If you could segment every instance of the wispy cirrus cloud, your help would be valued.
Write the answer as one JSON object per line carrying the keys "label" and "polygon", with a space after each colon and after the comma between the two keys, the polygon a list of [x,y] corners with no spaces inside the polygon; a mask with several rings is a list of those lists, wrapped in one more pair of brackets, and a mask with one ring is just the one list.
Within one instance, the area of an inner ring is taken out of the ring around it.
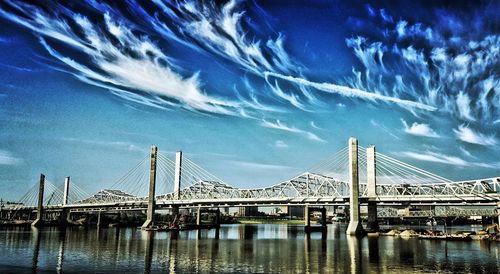
{"label": "wispy cirrus cloud", "polygon": [[427,124],[414,122],[410,127],[404,119],[401,119],[402,124],[403,122],[404,130],[405,132],[412,135],[428,137],[435,138],[439,138],[440,136]]}
{"label": "wispy cirrus cloud", "polygon": [[156,31],[165,37],[197,50],[200,50],[215,54],[235,63],[256,75],[260,75],[265,71],[275,71],[288,72],[296,70],[296,66],[284,48],[284,35],[279,35],[274,39],[269,39],[264,41],[250,37],[242,25],[245,13],[240,7],[240,1],[231,0],[220,6],[216,2],[206,1],[179,1],[174,4],[169,1],[155,0],[153,2],[159,9],[161,13],[148,11],[135,1],[129,1],[135,10],[145,17],[145,21],[149,22]]}
{"label": "wispy cirrus cloud", "polygon": [[[177,106],[196,111],[234,115],[238,115],[239,103],[230,100],[206,94],[202,89],[196,73],[186,77],[175,71],[172,59],[165,54],[163,50],[153,42],[144,34],[137,34],[137,30],[119,18],[113,18],[112,13],[105,12],[99,23],[92,22],[88,17],[72,11],[68,8],[56,5],[52,6],[54,10],[46,11],[40,7],[24,3],[6,1],[9,8],[16,12],[10,12],[0,7],[0,16],[27,28],[40,37],[40,42],[50,54],[65,65],[61,70],[69,72],[79,79],[90,84],[108,89],[120,97],[139,103],[159,107],[168,107]],[[84,58],[77,60],[72,56],[66,56],[60,51],[56,50],[46,38],[58,41],[58,47],[63,46],[68,47],[83,54]]]}
{"label": "wispy cirrus cloud", "polygon": [[372,119],[371,118],[370,123],[371,125],[375,127],[379,128],[394,138],[398,140],[402,139],[401,138],[394,134],[391,129],[390,129],[386,126],[385,125],[378,122]]}
{"label": "wispy cirrus cloud", "polygon": [[264,119],[263,119],[261,123],[261,126],[268,128],[281,130],[283,131],[295,133],[299,134],[305,137],[310,140],[320,142],[327,142],[315,134],[311,132],[304,130],[291,126],[289,126],[279,120],[277,120],[274,122],[268,121]]}
{"label": "wispy cirrus cloud", "polygon": [[78,143],[92,146],[96,146],[110,148],[134,152],[139,152],[144,153],[148,151],[148,148],[146,147],[141,148],[140,146],[131,142],[121,141],[111,141],[95,140],[75,138],[61,138],[60,140],[65,142]]}
{"label": "wispy cirrus cloud", "polygon": [[[389,22],[380,15],[385,24],[380,32],[365,36],[361,35],[346,39],[346,45],[351,48],[362,65],[347,81],[349,86],[364,90],[375,90],[381,95],[414,100],[448,113],[455,118],[484,125],[500,119],[500,82],[498,66],[500,62],[500,37],[489,22],[496,20],[491,13],[478,8],[477,12],[470,16],[461,16],[442,9],[428,10],[438,19],[433,25],[402,19],[395,22]],[[499,5],[493,4],[488,9],[494,9]],[[377,15],[369,12],[373,16]]]}
{"label": "wispy cirrus cloud", "polygon": [[228,165],[239,168],[247,170],[256,171],[288,171],[296,169],[288,166],[269,164],[260,163],[244,161],[228,160],[223,161]]}
{"label": "wispy cirrus cloud", "polygon": [[478,167],[495,169],[500,167],[500,163],[496,163],[490,164],[491,163],[473,162],[467,161],[459,157],[428,151],[422,152],[404,151],[395,153],[397,155],[423,161],[439,163],[456,166],[463,167]]}
{"label": "wispy cirrus cloud", "polygon": [[321,83],[313,82],[303,78],[284,75],[272,72],[265,72],[266,77],[270,77],[270,76],[289,81],[298,85],[303,86],[311,87],[316,89],[322,91],[333,94],[337,94],[346,97],[362,99],[375,102],[375,101],[379,101],[389,103],[394,103],[404,107],[413,108],[429,111],[433,111],[437,110],[435,107],[421,103],[416,101],[412,101],[384,95],[346,86],[329,83],[325,82]]}
{"label": "wispy cirrus cloud", "polygon": [[498,142],[495,136],[496,135],[488,135],[478,132],[476,132],[466,125],[462,124],[463,125],[459,125],[457,129],[453,129],[454,132],[457,138],[462,141],[468,143],[486,146],[495,146],[499,143]]}
{"label": "wispy cirrus cloud", "polygon": [[23,163],[23,160],[20,158],[16,157],[9,151],[0,149],[0,165],[5,165],[10,166],[17,165]]}
{"label": "wispy cirrus cloud", "polygon": [[287,148],[289,147],[287,143],[285,141],[281,140],[277,140],[276,142],[275,140],[274,146],[277,148]]}

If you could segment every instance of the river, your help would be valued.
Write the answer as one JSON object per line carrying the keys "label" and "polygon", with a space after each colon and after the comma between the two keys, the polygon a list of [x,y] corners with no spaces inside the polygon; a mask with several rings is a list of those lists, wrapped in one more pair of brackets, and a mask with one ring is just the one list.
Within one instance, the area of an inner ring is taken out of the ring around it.
{"label": "river", "polygon": [[213,230],[169,232],[148,232],[132,228],[94,228],[72,227],[65,228],[47,227],[41,229],[16,227],[0,228],[0,273],[409,273],[498,273],[500,269],[500,243],[483,241],[456,242],[439,240],[405,239],[385,236],[376,238],[368,237],[358,238],[345,236],[346,226],[341,224],[328,225],[327,233],[316,232],[305,234],[302,226],[272,224],[236,225],[222,225],[219,230]]}

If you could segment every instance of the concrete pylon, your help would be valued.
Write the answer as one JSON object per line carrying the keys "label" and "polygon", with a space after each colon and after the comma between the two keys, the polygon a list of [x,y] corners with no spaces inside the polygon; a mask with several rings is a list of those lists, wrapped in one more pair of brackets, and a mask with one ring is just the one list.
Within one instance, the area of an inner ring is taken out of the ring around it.
{"label": "concrete pylon", "polygon": [[[175,164],[174,185],[174,191],[173,196],[174,194],[174,200],[178,200],[181,198],[180,193],[181,186],[182,164],[182,151],[177,151],[176,154]],[[179,208],[177,205],[173,205],[175,206],[172,206],[172,215],[175,216],[179,214]]]}
{"label": "concrete pylon", "polygon": [[44,174],[40,174],[39,185],[38,205],[37,206],[37,216],[35,220],[31,225],[35,227],[41,226],[43,222],[43,200],[44,192],[45,176]]}
{"label": "concrete pylon", "polygon": [[68,201],[69,190],[70,184],[70,178],[69,176],[65,178],[64,184],[63,201],[63,206],[67,205]]}
{"label": "concrete pylon", "polygon": [[350,206],[349,210],[350,214],[350,221],[346,233],[349,235],[355,235],[362,234],[363,230],[360,219],[359,191],[359,185],[358,162],[358,143],[357,139],[351,137],[349,140],[349,166],[350,188]]}
{"label": "concrete pylon", "polygon": [[375,146],[371,146],[366,149],[367,159],[367,183],[368,205],[368,215],[367,230],[372,231],[377,231],[379,228],[377,216],[377,208],[376,177],[376,165]]}
{"label": "concrete pylon", "polygon": [[196,221],[196,225],[199,226],[201,225],[201,208],[199,205],[197,209]]}
{"label": "concrete pylon", "polygon": [[156,174],[157,152],[157,148],[154,144],[151,148],[150,174],[149,186],[148,205],[147,212],[147,216],[146,220],[142,226],[142,229],[147,228],[152,226],[154,222],[155,206],[155,194]]}
{"label": "concrete pylon", "polygon": [[307,230],[310,226],[310,218],[309,205],[306,204],[304,207],[304,224]]}
{"label": "concrete pylon", "polygon": [[63,198],[62,203],[63,207],[61,213],[59,217],[59,223],[62,225],[66,225],[71,222],[69,219],[69,209],[65,207],[67,205],[68,201],[69,193],[70,181],[70,177],[68,176],[69,177],[65,177],[64,184]]}
{"label": "concrete pylon", "polygon": [[174,198],[175,200],[179,200],[180,198],[181,180],[182,168],[182,151],[177,151],[179,152],[176,152],[175,173],[174,184]]}

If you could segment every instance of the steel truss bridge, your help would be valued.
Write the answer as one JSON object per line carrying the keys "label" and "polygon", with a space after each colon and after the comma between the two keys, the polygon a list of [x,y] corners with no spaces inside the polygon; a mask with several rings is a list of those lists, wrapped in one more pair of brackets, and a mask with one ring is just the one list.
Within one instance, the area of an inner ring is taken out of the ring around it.
{"label": "steel truss bridge", "polygon": [[[154,161],[155,175],[155,208],[191,207],[275,206],[282,205],[349,205],[351,184],[349,166],[352,162],[347,146],[331,156],[307,170],[282,182],[268,187],[243,189],[228,185],[178,152],[174,161],[162,153],[155,153]],[[359,199],[361,204],[374,200],[382,209],[377,212],[380,217],[398,215],[391,207],[398,206],[434,206],[436,210],[420,211],[411,214],[425,216],[497,216],[500,205],[500,177],[459,181],[453,181],[378,152],[374,152],[374,174],[370,175],[368,171],[367,149],[360,146],[357,150],[357,159],[356,164],[359,180]],[[46,210],[60,210],[64,208],[72,212],[110,210],[142,210],[148,208],[148,193],[153,163],[148,161],[153,155],[148,155],[116,182],[91,196],[72,180],[69,194],[49,181],[45,181],[45,192],[43,203]],[[16,204],[4,205],[4,210],[26,210],[35,209],[38,196],[38,187],[36,183]],[[376,177],[376,194],[369,195],[367,180],[369,176]]]}

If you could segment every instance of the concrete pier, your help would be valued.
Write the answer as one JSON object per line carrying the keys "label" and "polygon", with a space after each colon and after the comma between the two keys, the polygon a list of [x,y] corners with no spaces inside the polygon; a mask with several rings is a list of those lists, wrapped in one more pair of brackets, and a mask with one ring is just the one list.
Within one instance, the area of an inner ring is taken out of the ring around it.
{"label": "concrete pier", "polygon": [[[196,223],[197,228],[204,228],[219,227],[221,222],[220,214],[220,210],[219,208],[215,209],[211,209],[199,207],[197,208]],[[214,213],[215,215],[215,223],[210,224],[206,225],[203,225],[201,221],[201,216],[203,212],[210,213]]]}
{"label": "concrete pier", "polygon": [[[309,205],[305,205],[304,208],[304,219],[305,231],[308,232],[315,230],[321,230],[326,231],[326,208],[324,207],[309,207]],[[311,226],[310,219],[310,214],[314,212],[320,212],[321,214],[321,225],[320,227],[316,226]]]}
{"label": "concrete pier", "polygon": [[359,191],[359,184],[358,161],[358,141],[354,138],[349,138],[349,166],[350,188],[350,206],[349,210],[350,214],[350,219],[348,227],[346,233],[349,235],[357,235],[363,233],[363,228],[360,219]]}
{"label": "concrete pier", "polygon": [[497,208],[498,220],[497,221],[500,226],[500,202],[497,202]]}
{"label": "concrete pier", "polygon": [[98,229],[101,225],[101,211],[98,211],[97,223],[97,227]]}
{"label": "concrete pier", "polygon": [[196,221],[196,225],[199,226],[201,225],[201,207],[198,207],[197,210]]}
{"label": "concrete pier", "polygon": [[377,207],[376,176],[376,159],[375,146],[371,146],[366,149],[367,159],[367,183],[368,205],[368,215],[367,230],[372,231],[378,231],[379,228],[377,216]]}
{"label": "concrete pier", "polygon": [[310,227],[310,218],[309,205],[305,205],[304,208],[304,224],[306,228],[309,227]]}
{"label": "concrete pier", "polygon": [[37,216],[35,220],[31,225],[35,227],[41,226],[43,223],[43,204],[44,190],[45,180],[45,176],[44,174],[40,174],[39,187],[38,203],[37,208]]}
{"label": "concrete pier", "polygon": [[147,216],[145,223],[142,226],[143,229],[150,227],[154,224],[155,204],[155,194],[156,174],[157,152],[157,147],[153,145],[151,148],[150,174],[148,201]]}

